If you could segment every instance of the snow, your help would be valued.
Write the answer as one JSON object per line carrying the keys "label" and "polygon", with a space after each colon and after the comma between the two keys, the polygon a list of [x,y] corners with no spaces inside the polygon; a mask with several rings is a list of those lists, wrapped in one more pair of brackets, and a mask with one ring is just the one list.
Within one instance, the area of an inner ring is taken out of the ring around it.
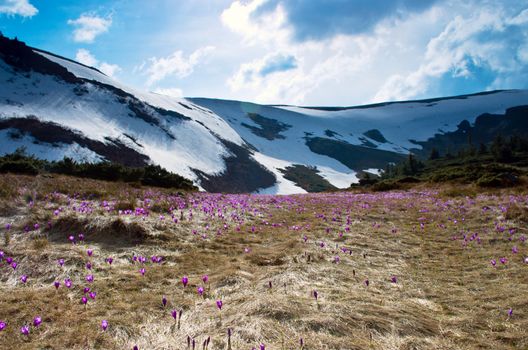
{"label": "snow", "polygon": [[446,99],[434,102],[415,102],[393,103],[375,107],[361,106],[351,109],[336,111],[327,111],[291,106],[280,106],[276,107],[286,111],[298,113],[317,120],[320,126],[320,132],[328,129],[341,133],[343,139],[350,143],[359,145],[362,143],[357,139],[365,132],[372,129],[378,129],[390,143],[379,143],[373,140],[367,139],[377,145],[379,149],[408,153],[408,149],[421,147],[409,141],[412,139],[421,141],[432,137],[435,133],[454,131],[462,120],[467,120],[473,123],[476,117],[484,113],[502,114],[510,107],[528,104],[528,90],[509,90],[483,95],[478,95],[461,98]]}
{"label": "snow", "polygon": [[55,145],[39,142],[27,134],[15,139],[11,137],[10,133],[17,133],[17,131],[13,129],[6,129],[4,130],[0,130],[0,154],[3,155],[12,153],[18,149],[24,147],[27,155],[33,155],[38,158],[53,161],[61,160],[65,157],[68,157],[76,161],[94,163],[102,161],[102,157],[94,152],[75,143],[71,144],[66,144],[62,143]]}
{"label": "snow", "polygon": [[380,176],[383,171],[381,169],[373,168],[368,168],[370,169],[365,169],[362,171],[366,172],[376,175]]}
{"label": "snow", "polygon": [[357,173],[353,171],[346,173],[337,171],[329,167],[319,166],[317,169],[320,175],[328,181],[334,186],[341,189],[350,187],[350,185],[354,183],[358,183],[359,180],[356,175]]}
{"label": "snow", "polygon": [[[87,82],[81,86],[89,92],[81,95],[75,93],[75,86],[58,80],[51,76],[33,72],[29,77],[16,73],[0,59],[0,81],[10,80],[8,88],[0,90],[0,118],[6,118],[34,116],[41,121],[54,122],[77,132],[91,139],[106,143],[108,138],[117,139],[129,147],[148,156],[153,162],[193,180],[198,179],[191,168],[197,169],[209,174],[216,174],[225,171],[225,163],[223,157],[229,154],[227,150],[218,139],[207,127],[193,120],[183,120],[163,117],[152,109],[151,114],[161,120],[163,126],[174,134],[176,139],[172,139],[160,127],[146,123],[144,120],[131,116],[131,112],[127,105],[119,102],[112,92]],[[123,134],[131,135],[142,147],[138,146]],[[72,67],[76,64],[65,61]],[[90,69],[80,66],[86,71],[91,71]],[[94,74],[102,75],[94,71]]]}
{"label": "snow", "polygon": [[292,165],[292,164],[283,160],[278,159],[270,157],[258,152],[254,153],[253,158],[265,167],[274,174],[277,180],[276,185],[256,191],[257,194],[283,194],[285,195],[290,194],[307,193],[306,191],[291,181],[284,178],[282,173],[277,169],[283,169],[287,167]]}
{"label": "snow", "polygon": [[[201,123],[205,123],[210,130],[218,135],[221,135],[223,139],[230,141],[238,145],[242,145],[243,141],[235,131],[221,118],[213,113],[206,113],[195,106],[189,101],[183,98],[177,98],[156,93],[150,92],[144,92],[128,87],[109,77],[91,68],[51,55],[36,50],[35,52],[64,67],[71,73],[80,78],[96,81],[116,87],[153,106],[177,112]],[[185,108],[182,104],[191,107],[192,109]]]}

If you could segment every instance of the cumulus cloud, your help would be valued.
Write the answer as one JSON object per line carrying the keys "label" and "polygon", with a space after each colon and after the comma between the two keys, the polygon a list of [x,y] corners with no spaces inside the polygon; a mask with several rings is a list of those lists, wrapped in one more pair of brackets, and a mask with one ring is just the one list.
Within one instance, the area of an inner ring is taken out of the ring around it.
{"label": "cumulus cloud", "polygon": [[118,65],[114,64],[110,64],[102,61],[98,67],[99,70],[105,74],[113,78],[115,78],[116,74],[118,73],[122,70]]}
{"label": "cumulus cloud", "polygon": [[76,60],[82,64],[96,68],[108,76],[115,78],[115,75],[122,70],[118,65],[105,62],[99,62],[88,50],[84,49],[79,49],[76,54]]}
{"label": "cumulus cloud", "polygon": [[[272,54],[250,62],[242,64],[238,70],[227,82],[231,90],[236,93],[252,94],[252,100],[262,103],[278,103],[301,104],[305,101],[307,96],[322,85],[329,82],[338,80],[354,71],[363,65],[363,61],[369,59],[361,47],[362,43],[357,42],[354,46],[356,55],[347,55],[335,51],[323,59],[318,56],[318,50],[312,52],[304,47],[297,52],[306,58],[301,61],[295,59],[293,55],[280,55]],[[331,50],[331,44],[327,44],[326,49]],[[278,69],[286,65],[288,69]]]}
{"label": "cumulus cloud", "polygon": [[297,59],[292,55],[272,54],[263,58],[247,63],[242,64],[236,74],[230,79],[230,85],[235,89],[243,88],[246,85],[258,85],[258,81],[267,76],[274,73],[286,72],[297,68]]}
{"label": "cumulus cloud", "polygon": [[[386,101],[475,92],[489,89],[528,88],[528,4],[511,0],[493,1],[468,0],[464,3],[452,1],[382,1],[386,6],[378,6],[381,0],[367,2],[336,0],[322,1],[236,0],[221,13],[222,24],[241,36],[243,49],[258,52],[258,56],[241,63],[235,72],[226,82],[236,98],[243,98],[265,103],[327,104],[331,103],[348,104]],[[265,64],[278,51],[295,59],[295,68],[266,74]]]}
{"label": "cumulus cloud", "polygon": [[91,43],[94,41],[97,36],[108,31],[112,23],[112,19],[110,17],[106,18],[91,14],[82,14],[80,17],[74,20],[68,20],[67,24],[74,26],[75,28],[73,33],[74,41],[78,42]]}
{"label": "cumulus cloud", "polygon": [[27,0],[2,0],[0,3],[0,14],[14,15],[18,15],[24,17],[32,17],[38,13],[38,9],[34,6]]}
{"label": "cumulus cloud", "polygon": [[232,31],[241,35],[244,39],[244,43],[252,45],[259,44],[263,42],[284,42],[290,35],[290,31],[283,26],[286,22],[286,14],[280,3],[270,11],[263,13],[257,17],[253,15],[258,8],[265,4],[267,0],[256,0],[248,1],[236,0],[229,7],[222,12],[221,16],[221,20],[224,25]]}
{"label": "cumulus cloud", "polygon": [[291,70],[297,68],[297,61],[295,57],[291,55],[286,56],[278,54],[280,55],[275,55],[270,57],[265,60],[263,66],[259,70],[259,75],[265,76],[269,74]]}
{"label": "cumulus cloud", "polygon": [[377,24],[381,21],[394,18],[400,19],[411,13],[419,12],[429,8],[438,0],[371,0],[367,1],[361,0],[270,0],[266,1],[254,1],[251,8],[255,8],[250,19],[256,20],[261,16],[275,11],[278,7],[284,10],[288,25],[292,27],[295,39],[301,41],[313,39],[318,40],[341,34],[359,34],[372,31]]}
{"label": "cumulus cloud", "polygon": [[148,76],[147,85],[150,86],[170,76],[175,76],[178,78],[184,78],[192,74],[196,65],[197,65],[204,61],[216,49],[212,46],[206,46],[196,50],[187,57],[184,57],[183,52],[179,50],[168,56],[159,58],[155,57],[150,58],[147,62],[142,64],[137,70]]}
{"label": "cumulus cloud", "polygon": [[471,79],[484,71],[495,78],[493,82],[485,88],[491,89],[506,88],[525,86],[528,78],[528,60],[526,39],[525,34],[528,29],[528,19],[525,10],[518,15],[512,16],[500,8],[490,7],[467,16],[457,16],[447,24],[441,33],[428,42],[423,62],[416,70],[408,74],[395,74],[389,77],[373,99],[377,101],[405,99],[425,93],[435,81],[444,77]]}
{"label": "cumulus cloud", "polygon": [[88,50],[84,49],[79,49],[76,54],[76,60],[81,63],[85,65],[94,67],[97,65],[98,61]]}

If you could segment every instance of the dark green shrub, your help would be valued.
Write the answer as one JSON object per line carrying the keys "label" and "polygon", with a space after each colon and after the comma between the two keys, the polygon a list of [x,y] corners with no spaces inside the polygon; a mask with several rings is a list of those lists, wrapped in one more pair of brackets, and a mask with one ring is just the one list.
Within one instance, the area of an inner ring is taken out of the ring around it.
{"label": "dark green shrub", "polygon": [[13,173],[18,174],[37,175],[39,172],[38,168],[30,161],[22,160],[5,160],[0,162],[0,173]]}
{"label": "dark green shrub", "polygon": [[394,181],[386,180],[384,180],[372,185],[371,188],[374,191],[387,191],[401,189],[402,185]]}

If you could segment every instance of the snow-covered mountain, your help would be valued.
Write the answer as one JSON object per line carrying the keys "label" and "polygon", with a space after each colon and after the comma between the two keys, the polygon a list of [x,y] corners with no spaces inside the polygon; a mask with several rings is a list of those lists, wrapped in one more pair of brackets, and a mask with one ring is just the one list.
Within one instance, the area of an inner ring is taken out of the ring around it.
{"label": "snow-covered mountain", "polygon": [[301,193],[310,188],[296,180],[299,176],[315,180],[324,188],[345,188],[357,180],[357,172],[366,170],[374,172],[391,162],[397,162],[411,151],[419,150],[427,139],[457,130],[463,119],[473,123],[480,114],[489,113],[499,116],[511,107],[528,105],[528,90],[497,91],[464,96],[353,107],[326,108],[286,106],[267,106],[244,102],[199,98],[177,98],[134,90],[117,82],[95,69],[56,55],[29,47],[21,42],[0,37],[0,154],[9,153],[24,145],[28,152],[49,160],[61,159],[65,156],[84,161],[114,161],[133,166],[155,163],[192,180],[207,191],[278,193]]}

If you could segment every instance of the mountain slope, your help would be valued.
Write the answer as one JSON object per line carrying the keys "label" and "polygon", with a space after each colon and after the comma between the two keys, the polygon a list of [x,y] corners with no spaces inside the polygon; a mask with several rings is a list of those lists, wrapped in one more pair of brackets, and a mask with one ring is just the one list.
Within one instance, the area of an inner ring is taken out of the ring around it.
{"label": "mountain slope", "polygon": [[391,162],[397,162],[411,150],[416,153],[430,139],[456,130],[463,119],[472,124],[479,115],[486,113],[498,118],[510,107],[528,105],[528,92],[520,90],[499,91],[457,97],[353,107],[326,108],[285,106],[267,106],[244,102],[197,98],[184,99],[137,91],[115,81],[97,70],[53,54],[29,47],[21,42],[0,37],[0,154],[11,152],[21,146],[27,147],[29,153],[51,160],[69,156],[78,160],[93,161],[110,160],[133,166],[154,163],[193,180],[206,191],[225,192],[298,193],[315,187],[287,179],[299,178],[299,170],[308,169],[309,178],[330,188],[345,188],[357,180],[356,173],[365,170],[373,172]]}

